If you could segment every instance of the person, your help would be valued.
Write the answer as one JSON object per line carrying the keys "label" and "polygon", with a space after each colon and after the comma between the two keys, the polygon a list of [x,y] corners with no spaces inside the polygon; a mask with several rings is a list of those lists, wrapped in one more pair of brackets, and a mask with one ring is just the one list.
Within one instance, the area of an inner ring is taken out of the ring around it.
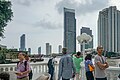
{"label": "person", "polygon": [[48,64],[48,72],[51,76],[50,80],[54,80],[53,77],[54,73],[55,63],[58,63],[55,61],[55,57],[57,56],[53,55],[53,57],[49,59]]}
{"label": "person", "polygon": [[[26,53],[25,55],[25,59],[28,63],[29,62],[30,65],[30,58]],[[31,67],[30,68],[29,79],[30,80],[32,80],[32,77],[33,75]],[[26,66],[26,65],[25,64],[25,66]]]}
{"label": "person", "polygon": [[7,72],[0,72],[0,80],[10,80],[10,74]]}
{"label": "person", "polygon": [[[94,80],[93,71],[95,67],[94,66],[92,62],[92,56],[93,55],[89,54],[85,57],[85,65],[86,77],[87,80]],[[92,69],[93,70],[90,69],[91,67]]]}
{"label": "person", "polygon": [[102,57],[103,47],[102,46],[98,46],[97,49],[97,53],[99,54],[96,55],[94,60],[95,64],[95,76],[96,80],[107,80],[106,73],[105,75],[106,68],[110,67],[109,66],[107,62],[105,57],[103,55]]}
{"label": "person", "polygon": [[80,64],[83,60],[83,58],[81,56],[81,52],[77,52],[77,54],[74,54],[73,57],[73,62],[76,70],[75,79],[76,80],[80,80],[80,76],[78,75],[80,75],[80,71],[81,67]]}
{"label": "person", "polygon": [[[18,54],[19,62],[17,64],[17,72],[14,73],[17,75],[17,80],[29,80],[28,73],[29,75],[30,70],[30,66],[29,62],[26,61],[24,55],[25,57],[25,54],[21,52]],[[25,65],[26,63],[26,67]]]}
{"label": "person", "polygon": [[62,50],[63,55],[60,60],[59,62],[59,66],[58,79],[59,80],[62,78],[62,80],[69,80],[75,76],[75,69],[72,58],[68,53],[67,55],[67,50],[68,49],[64,48]]}

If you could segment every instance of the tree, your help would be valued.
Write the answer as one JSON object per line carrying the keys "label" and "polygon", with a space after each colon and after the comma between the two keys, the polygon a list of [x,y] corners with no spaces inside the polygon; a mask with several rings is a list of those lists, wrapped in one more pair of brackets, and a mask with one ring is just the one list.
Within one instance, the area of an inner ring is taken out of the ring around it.
{"label": "tree", "polygon": [[4,30],[7,25],[7,23],[11,21],[13,16],[13,13],[11,7],[12,6],[11,1],[0,0],[0,37],[4,38],[4,31],[6,30]]}

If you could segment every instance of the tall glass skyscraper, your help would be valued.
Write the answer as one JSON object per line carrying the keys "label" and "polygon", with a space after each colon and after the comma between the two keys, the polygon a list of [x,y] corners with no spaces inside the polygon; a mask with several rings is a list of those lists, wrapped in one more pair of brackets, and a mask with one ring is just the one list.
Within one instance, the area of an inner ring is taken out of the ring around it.
{"label": "tall glass skyscraper", "polygon": [[118,10],[117,10],[116,6],[111,6],[108,8],[106,8],[99,12],[98,25],[98,45],[102,45],[106,51],[113,52],[120,52],[120,11]]}
{"label": "tall glass skyscraper", "polygon": [[26,51],[25,44],[25,34],[23,34],[20,38],[20,51]]}
{"label": "tall glass skyscraper", "polygon": [[[85,44],[85,49],[93,48],[93,39],[92,30],[89,29],[91,28],[86,27],[82,27],[81,31],[80,29],[81,33],[79,34],[85,33],[91,36],[92,37],[92,41],[87,44]],[[81,44],[81,51],[83,51],[82,46]]]}
{"label": "tall glass skyscraper", "polygon": [[76,52],[76,23],[75,14],[75,10],[73,9],[64,8],[64,47],[66,47],[69,54],[70,53]]}

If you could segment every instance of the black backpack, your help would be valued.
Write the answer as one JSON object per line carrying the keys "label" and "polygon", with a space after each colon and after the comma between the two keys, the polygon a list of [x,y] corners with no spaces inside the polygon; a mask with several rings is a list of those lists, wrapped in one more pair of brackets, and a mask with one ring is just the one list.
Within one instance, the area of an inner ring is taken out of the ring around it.
{"label": "black backpack", "polygon": [[[32,75],[33,77],[32,69],[29,74],[29,79],[32,79]],[[25,70],[26,72],[27,69],[27,61],[24,62]],[[18,61],[17,65],[17,67],[19,63]]]}
{"label": "black backpack", "polygon": [[[27,67],[27,61],[25,61],[24,63],[25,69],[26,72],[27,68],[26,70]],[[17,67],[18,69],[18,65],[20,61],[18,62],[17,63]]]}
{"label": "black backpack", "polygon": [[53,68],[53,66],[52,62],[53,58],[51,58],[50,60],[49,58],[48,64],[47,64],[49,69],[52,68]]}

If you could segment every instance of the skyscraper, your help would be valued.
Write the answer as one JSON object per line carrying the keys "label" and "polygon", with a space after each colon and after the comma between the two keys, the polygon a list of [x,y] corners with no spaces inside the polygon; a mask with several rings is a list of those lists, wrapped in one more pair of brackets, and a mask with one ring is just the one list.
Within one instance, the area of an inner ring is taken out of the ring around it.
{"label": "skyscraper", "polygon": [[117,10],[116,6],[111,6],[108,8],[106,8],[99,12],[98,23],[98,45],[102,45],[106,51],[113,52],[120,52],[120,11]]}
{"label": "skyscraper", "polygon": [[46,55],[49,55],[50,53],[50,44],[48,43],[46,43]]}
{"label": "skyscraper", "polygon": [[58,53],[62,53],[62,45],[59,45],[58,48]]}
{"label": "skyscraper", "polygon": [[65,48],[66,46],[68,53],[71,53],[76,52],[76,23],[75,14],[75,10],[73,9],[64,8],[64,44],[63,44]]}
{"label": "skyscraper", "polygon": [[[86,27],[82,27],[81,31],[81,35],[83,33],[85,33],[91,36],[92,37],[92,41],[87,44],[85,44],[85,49],[93,48],[93,39],[92,30],[89,29],[91,28]],[[83,51],[82,46],[81,44],[81,51]]]}
{"label": "skyscraper", "polygon": [[52,45],[49,45],[49,51],[51,55],[52,52]]}
{"label": "skyscraper", "polygon": [[28,54],[31,55],[31,48],[28,48]]}
{"label": "skyscraper", "polygon": [[25,34],[23,34],[20,38],[20,51],[26,51],[25,44]]}
{"label": "skyscraper", "polygon": [[41,47],[38,47],[38,54],[41,54]]}

